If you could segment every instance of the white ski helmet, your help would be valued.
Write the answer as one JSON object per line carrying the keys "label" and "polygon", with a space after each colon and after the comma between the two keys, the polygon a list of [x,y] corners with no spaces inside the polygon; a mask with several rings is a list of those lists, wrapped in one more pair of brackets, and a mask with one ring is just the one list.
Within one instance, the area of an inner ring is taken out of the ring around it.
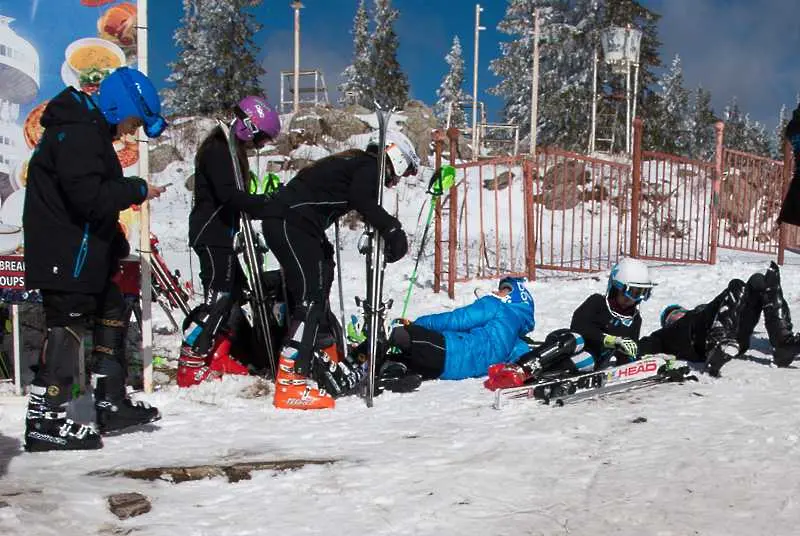
{"label": "white ski helmet", "polygon": [[[386,137],[386,143],[385,152],[392,167],[393,174],[398,177],[416,175],[420,167],[420,160],[410,140],[403,134],[397,131],[388,131]],[[377,146],[379,141],[379,135],[376,131],[370,138],[368,145]]]}
{"label": "white ski helmet", "polygon": [[612,289],[616,289],[630,299],[635,301],[637,304],[648,299],[651,295],[652,289],[656,285],[650,277],[648,268],[646,264],[640,260],[632,258],[622,258],[612,269],[609,278],[607,290],[607,297],[611,295]]}

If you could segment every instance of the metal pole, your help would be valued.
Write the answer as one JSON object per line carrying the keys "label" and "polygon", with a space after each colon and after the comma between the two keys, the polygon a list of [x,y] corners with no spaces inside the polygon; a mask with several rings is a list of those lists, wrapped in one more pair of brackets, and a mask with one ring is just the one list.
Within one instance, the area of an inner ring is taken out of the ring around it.
{"label": "metal pole", "polygon": [[[142,344],[141,353],[143,372],[143,385],[145,392],[149,393],[153,391],[152,346],[152,311],[150,233],[150,205],[146,200],[140,207],[140,233],[139,240],[141,275],[140,288],[142,314],[140,327]],[[148,69],[147,0],[138,0],[137,5],[138,18],[137,35],[137,69],[147,76]],[[147,137],[142,131],[139,135],[139,175],[144,179],[149,181],[149,150]]]}
{"label": "metal pole", "polygon": [[538,100],[539,78],[539,50],[540,28],[539,8],[534,9],[533,56],[533,66],[531,96],[531,133],[530,154],[535,159],[538,133]]}
{"label": "metal pole", "polygon": [[478,145],[477,114],[478,75],[479,41],[479,31],[486,28],[480,26],[480,13],[484,10],[480,6],[480,4],[476,4],[475,9],[474,51],[473,82],[472,122],[472,159],[477,161],[479,152]]}
{"label": "metal pole", "polygon": [[630,68],[631,64],[630,61],[626,61],[625,66],[626,64],[626,151],[630,156],[632,147],[632,140],[631,131],[632,127],[631,116],[631,101],[630,78]]}
{"label": "metal pole", "polygon": [[296,0],[290,5],[294,10],[294,74],[293,97],[293,112],[296,113],[299,111],[299,84],[300,62],[300,9],[304,7],[302,3],[298,0]]}
{"label": "metal pole", "polygon": [[592,154],[595,150],[596,125],[597,105],[597,68],[599,59],[597,46],[595,45],[594,49],[593,60],[592,91],[591,123],[589,145],[589,153]]}
{"label": "metal pole", "polygon": [[633,95],[632,98],[632,122],[636,120],[636,112],[638,89],[638,81],[639,65],[638,60],[634,65]]}

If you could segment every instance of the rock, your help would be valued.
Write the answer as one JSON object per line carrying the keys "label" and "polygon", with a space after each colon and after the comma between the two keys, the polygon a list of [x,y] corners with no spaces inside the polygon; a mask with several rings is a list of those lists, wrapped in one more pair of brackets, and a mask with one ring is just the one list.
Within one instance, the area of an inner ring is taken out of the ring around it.
{"label": "rock", "polygon": [[121,493],[108,496],[107,498],[110,511],[120,519],[126,519],[130,517],[134,517],[151,511],[151,505],[149,499],[140,493],[132,492],[128,493]]}
{"label": "rock", "polygon": [[552,188],[544,192],[542,198],[542,202],[545,207],[550,210],[566,210],[574,208],[581,200],[582,196],[581,191],[572,184],[559,182]]}
{"label": "rock", "polygon": [[318,108],[322,133],[338,141],[347,141],[351,136],[367,133],[371,131],[370,126],[356,116],[343,110],[329,107],[323,108]]}
{"label": "rock", "polygon": [[317,114],[311,111],[295,114],[291,119],[287,135],[292,148],[295,148],[302,144],[315,145],[321,141],[323,130],[321,119]]}
{"label": "rock", "polygon": [[439,126],[438,121],[434,115],[432,109],[426,106],[421,101],[413,100],[409,100],[406,104],[402,112],[406,119],[404,133],[408,136],[421,160],[423,165],[427,165],[429,162],[431,138],[431,132]]}
{"label": "rock", "polygon": [[173,145],[162,143],[149,150],[149,168],[151,173],[159,173],[164,171],[170,163],[182,160],[181,154],[178,151]]}
{"label": "rock", "polygon": [[484,179],[483,184],[484,188],[490,190],[494,191],[495,189],[502,190],[508,187],[513,180],[514,176],[512,172],[508,171],[504,171],[492,179]]}
{"label": "rock", "polygon": [[748,222],[753,209],[756,207],[762,196],[760,190],[748,180],[746,175],[737,173],[733,169],[728,175],[724,177],[720,184],[719,205],[719,214],[721,218],[726,219],[732,224],[738,224]]}
{"label": "rock", "polygon": [[585,165],[582,162],[568,161],[556,163],[545,172],[543,178],[543,187],[546,189],[551,188],[557,184],[569,184],[574,188],[585,184],[590,177]]}

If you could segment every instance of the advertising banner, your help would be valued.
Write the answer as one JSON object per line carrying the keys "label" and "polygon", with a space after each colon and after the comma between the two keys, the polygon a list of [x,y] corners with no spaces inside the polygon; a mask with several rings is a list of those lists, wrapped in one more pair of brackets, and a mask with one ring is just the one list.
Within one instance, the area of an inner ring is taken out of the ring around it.
{"label": "advertising banner", "polygon": [[[22,215],[29,159],[43,132],[40,120],[47,103],[68,85],[90,94],[96,93],[101,80],[116,68],[125,65],[137,68],[137,3],[115,0],[0,0],[0,255],[20,254],[23,246]],[[139,148],[134,136],[115,140],[114,145],[125,175],[138,175]],[[139,242],[138,206],[123,212],[120,219],[134,251]]]}

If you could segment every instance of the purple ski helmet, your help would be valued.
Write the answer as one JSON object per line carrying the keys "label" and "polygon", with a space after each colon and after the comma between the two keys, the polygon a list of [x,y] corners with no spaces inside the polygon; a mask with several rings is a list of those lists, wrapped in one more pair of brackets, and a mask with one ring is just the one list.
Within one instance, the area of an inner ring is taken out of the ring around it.
{"label": "purple ski helmet", "polygon": [[276,138],[280,132],[280,120],[276,111],[268,104],[264,98],[257,96],[246,96],[233,108],[236,119],[233,126],[233,130],[237,138],[242,141],[253,141],[257,146]]}

